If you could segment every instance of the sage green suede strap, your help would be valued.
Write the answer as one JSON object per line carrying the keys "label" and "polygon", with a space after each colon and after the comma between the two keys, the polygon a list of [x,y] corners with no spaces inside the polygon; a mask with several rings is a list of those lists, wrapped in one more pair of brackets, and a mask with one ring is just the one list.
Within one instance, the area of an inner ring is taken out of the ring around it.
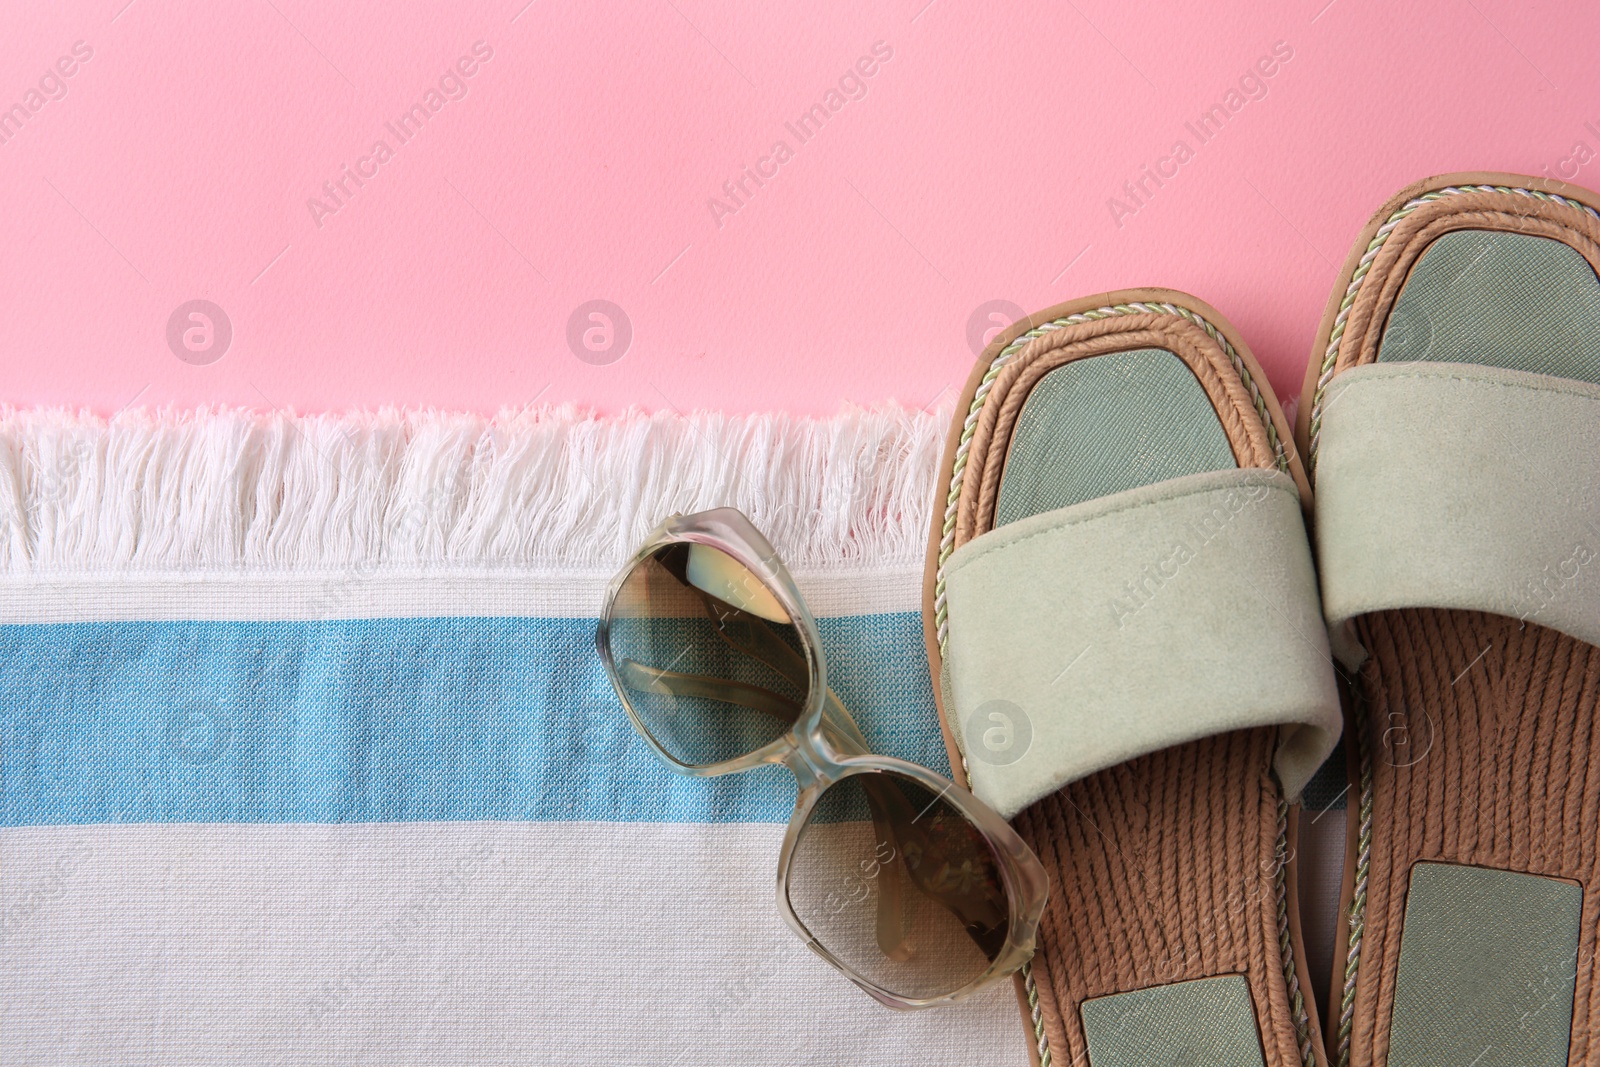
{"label": "sage green suede strap", "polygon": [[1129,490],[1026,518],[980,535],[953,553],[947,566],[949,699],[974,792],[1007,817],[1072,781],[1144,754],[1195,739],[1249,727],[1283,726],[1276,767],[1287,794],[1293,799],[1338,740],[1340,715],[1296,488],[1291,478],[1274,470],[1236,469],[1195,474]]}
{"label": "sage green suede strap", "polygon": [[1475,610],[1525,619],[1591,643],[1600,643],[1600,386],[1515,370],[1442,363],[1368,364],[1337,375],[1327,388],[1318,458],[1316,521],[1323,603],[1336,653],[1352,667],[1365,657],[1347,621],[1368,612],[1415,606]]}

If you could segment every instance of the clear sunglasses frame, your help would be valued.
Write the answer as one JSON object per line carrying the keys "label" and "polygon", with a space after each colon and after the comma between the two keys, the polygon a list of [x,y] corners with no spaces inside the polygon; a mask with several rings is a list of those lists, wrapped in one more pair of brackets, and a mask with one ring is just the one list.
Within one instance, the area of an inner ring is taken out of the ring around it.
{"label": "clear sunglasses frame", "polygon": [[[1033,955],[1037,927],[1048,897],[1048,882],[1042,866],[1029,847],[993,809],[943,775],[907,761],[871,753],[848,711],[828,689],[818,627],[789,572],[763,534],[737,509],[721,508],[685,516],[673,516],[659,526],[611,583],[596,633],[597,648],[607,673],[634,727],[663,762],[682,775],[710,777],[745,771],[767,764],[785,764],[797,779],[798,795],[780,853],[777,875],[777,907],[788,925],[819,955],[879,1002],[893,1009],[918,1009],[954,1003],[1022,967]],[[953,991],[924,999],[907,998],[873,982],[830,953],[798,918],[789,899],[789,877],[800,834],[827,787],[851,776],[891,771],[915,782],[954,807],[980,834],[994,855],[1008,903],[1009,927],[1005,943],[985,972]],[[799,635],[808,670],[809,686],[801,714],[788,733],[744,756],[708,765],[688,765],[673,757],[653,735],[631,700],[611,650],[610,631],[618,596],[632,572],[661,549],[677,543],[703,544],[727,554],[747,569],[783,606]]]}

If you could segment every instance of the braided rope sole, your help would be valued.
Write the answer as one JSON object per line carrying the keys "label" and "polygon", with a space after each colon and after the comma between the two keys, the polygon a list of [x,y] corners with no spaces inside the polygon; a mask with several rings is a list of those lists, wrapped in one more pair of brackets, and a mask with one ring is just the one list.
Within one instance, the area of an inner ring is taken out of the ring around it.
{"label": "braided rope sole", "polygon": [[1322,421],[1324,392],[1332,377],[1337,355],[1351,308],[1375,258],[1399,222],[1423,206],[1450,196],[1481,192],[1495,192],[1545,201],[1584,211],[1600,220],[1600,212],[1587,205],[1556,194],[1518,187],[1487,185],[1462,185],[1434,190],[1408,201],[1393,213],[1375,232],[1354,271],[1336,316],[1322,360],[1312,405],[1310,423],[1308,468],[1314,474]]}
{"label": "braided rope sole", "polygon": [[[978,387],[967,413],[954,459],[941,534],[935,588],[936,635],[942,656],[947,656],[948,618],[945,588],[947,560],[953,551],[956,515],[973,436],[980,415],[1001,369],[1032,340],[1069,326],[1129,314],[1171,314],[1197,325],[1222,348],[1250,394],[1254,409],[1266,427],[1279,471],[1288,472],[1288,456],[1257,384],[1232,344],[1213,324],[1191,310],[1171,303],[1134,302],[1102,307],[1052,320],[1019,335],[995,356]],[[1289,936],[1286,889],[1286,865],[1280,862],[1278,876],[1279,941],[1287,980],[1290,984],[1297,1033],[1300,1038],[1303,1067],[1313,1067],[1308,1019],[1295,970]],[[1021,969],[1041,1067],[1051,1067],[1052,1057],[1031,962]],[[1278,856],[1287,855],[1287,805],[1280,810]],[[963,753],[961,761],[964,773],[971,774]]]}
{"label": "braided rope sole", "polygon": [[[1442,187],[1406,201],[1374,233],[1357,264],[1340,304],[1318,372],[1309,424],[1308,471],[1315,475],[1326,391],[1330,383],[1349,314],[1376,257],[1399,222],[1423,206],[1459,194],[1493,192],[1540,200],[1580,210],[1599,220],[1600,212],[1588,205],[1556,194],[1514,186],[1474,184]],[[1337,1067],[1349,1067],[1356,985],[1359,973],[1372,837],[1373,782],[1366,730],[1366,710],[1358,695],[1353,706],[1353,725],[1356,735],[1360,776],[1359,823],[1355,880],[1348,921],[1350,930],[1345,969],[1336,1060]]]}

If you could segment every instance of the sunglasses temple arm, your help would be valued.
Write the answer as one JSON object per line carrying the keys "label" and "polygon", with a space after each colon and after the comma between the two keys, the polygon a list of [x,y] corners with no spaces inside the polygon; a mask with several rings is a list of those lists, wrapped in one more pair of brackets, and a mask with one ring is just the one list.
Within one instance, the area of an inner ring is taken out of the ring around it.
{"label": "sunglasses temple arm", "polygon": [[[706,614],[718,636],[731,647],[762,662],[802,690],[809,686],[809,668],[803,656],[780,638],[759,618],[736,609],[731,614],[724,614],[718,607],[718,601],[702,591],[701,596]],[[723,623],[732,614],[742,615],[752,637],[749,647],[739,644],[727,631]]]}
{"label": "sunglasses temple arm", "polygon": [[[906,959],[913,948],[906,937],[903,903],[913,891],[909,871],[900,866],[905,862],[903,839],[897,828],[913,833],[921,813],[915,813],[902,794],[869,774],[860,776],[879,841],[896,850],[888,861],[880,860],[880,892],[876,934],[880,949],[892,959]],[[924,888],[925,895],[937,902],[961,922],[981,950],[984,946],[970,927],[962,908],[943,894]]]}
{"label": "sunglasses temple arm", "polygon": [[[801,709],[794,701],[765,689],[744,683],[650,667],[626,658],[617,666],[623,682],[630,690],[668,696],[711,699],[746,707],[792,724],[798,717]],[[870,750],[856,723],[831,689],[827,695],[824,712],[825,724],[834,745],[847,755],[869,754]]]}
{"label": "sunglasses temple arm", "polygon": [[[903,866],[905,862],[903,843],[896,832],[892,810],[902,800],[892,788],[886,788],[870,773],[859,777],[865,793],[877,837],[873,855],[878,864],[876,875],[879,890],[875,937],[881,951],[889,958],[902,961],[910,957],[912,947],[906,935],[906,918],[905,905],[909,888]],[[886,859],[879,851],[885,847],[891,851]]]}
{"label": "sunglasses temple arm", "polygon": [[619,675],[630,690],[674,697],[710,699],[741,706],[774,717],[785,723],[792,723],[799,717],[800,708],[794,701],[765,689],[745,683],[655,668],[625,659],[618,666]]}
{"label": "sunglasses temple arm", "polygon": [[[729,645],[758,659],[803,690],[809,683],[809,668],[803,656],[780,638],[760,619],[746,615],[746,622],[752,636],[751,647],[742,647],[733,640],[721,625],[715,604],[710,597],[702,592],[702,601],[718,635]],[[870,747],[850,713],[830,688],[824,706],[824,728],[833,727],[829,730],[830,740],[847,755],[870,755]]]}

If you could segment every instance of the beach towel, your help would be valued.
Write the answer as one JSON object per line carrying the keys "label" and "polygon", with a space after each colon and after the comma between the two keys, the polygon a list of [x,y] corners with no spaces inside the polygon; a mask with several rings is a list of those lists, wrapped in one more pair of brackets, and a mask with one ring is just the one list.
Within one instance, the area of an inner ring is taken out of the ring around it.
{"label": "beach towel", "polygon": [[595,656],[593,632],[605,585],[655,524],[669,514],[732,504],[774,541],[818,617],[832,683],[877,749],[949,773],[929,687],[918,604],[934,469],[947,414],[881,409],[820,418],[660,414],[599,418],[566,408],[480,416],[401,412],[317,417],[227,411],[119,414],[109,419],[58,412],[0,412],[0,1063],[263,1064],[1019,1064],[1027,1057],[1010,982],[957,1007],[918,1013],[887,1012],[805,949],[774,909],[775,864],[795,785],[782,768],[713,780],[676,776],[653,758],[626,720]]}

